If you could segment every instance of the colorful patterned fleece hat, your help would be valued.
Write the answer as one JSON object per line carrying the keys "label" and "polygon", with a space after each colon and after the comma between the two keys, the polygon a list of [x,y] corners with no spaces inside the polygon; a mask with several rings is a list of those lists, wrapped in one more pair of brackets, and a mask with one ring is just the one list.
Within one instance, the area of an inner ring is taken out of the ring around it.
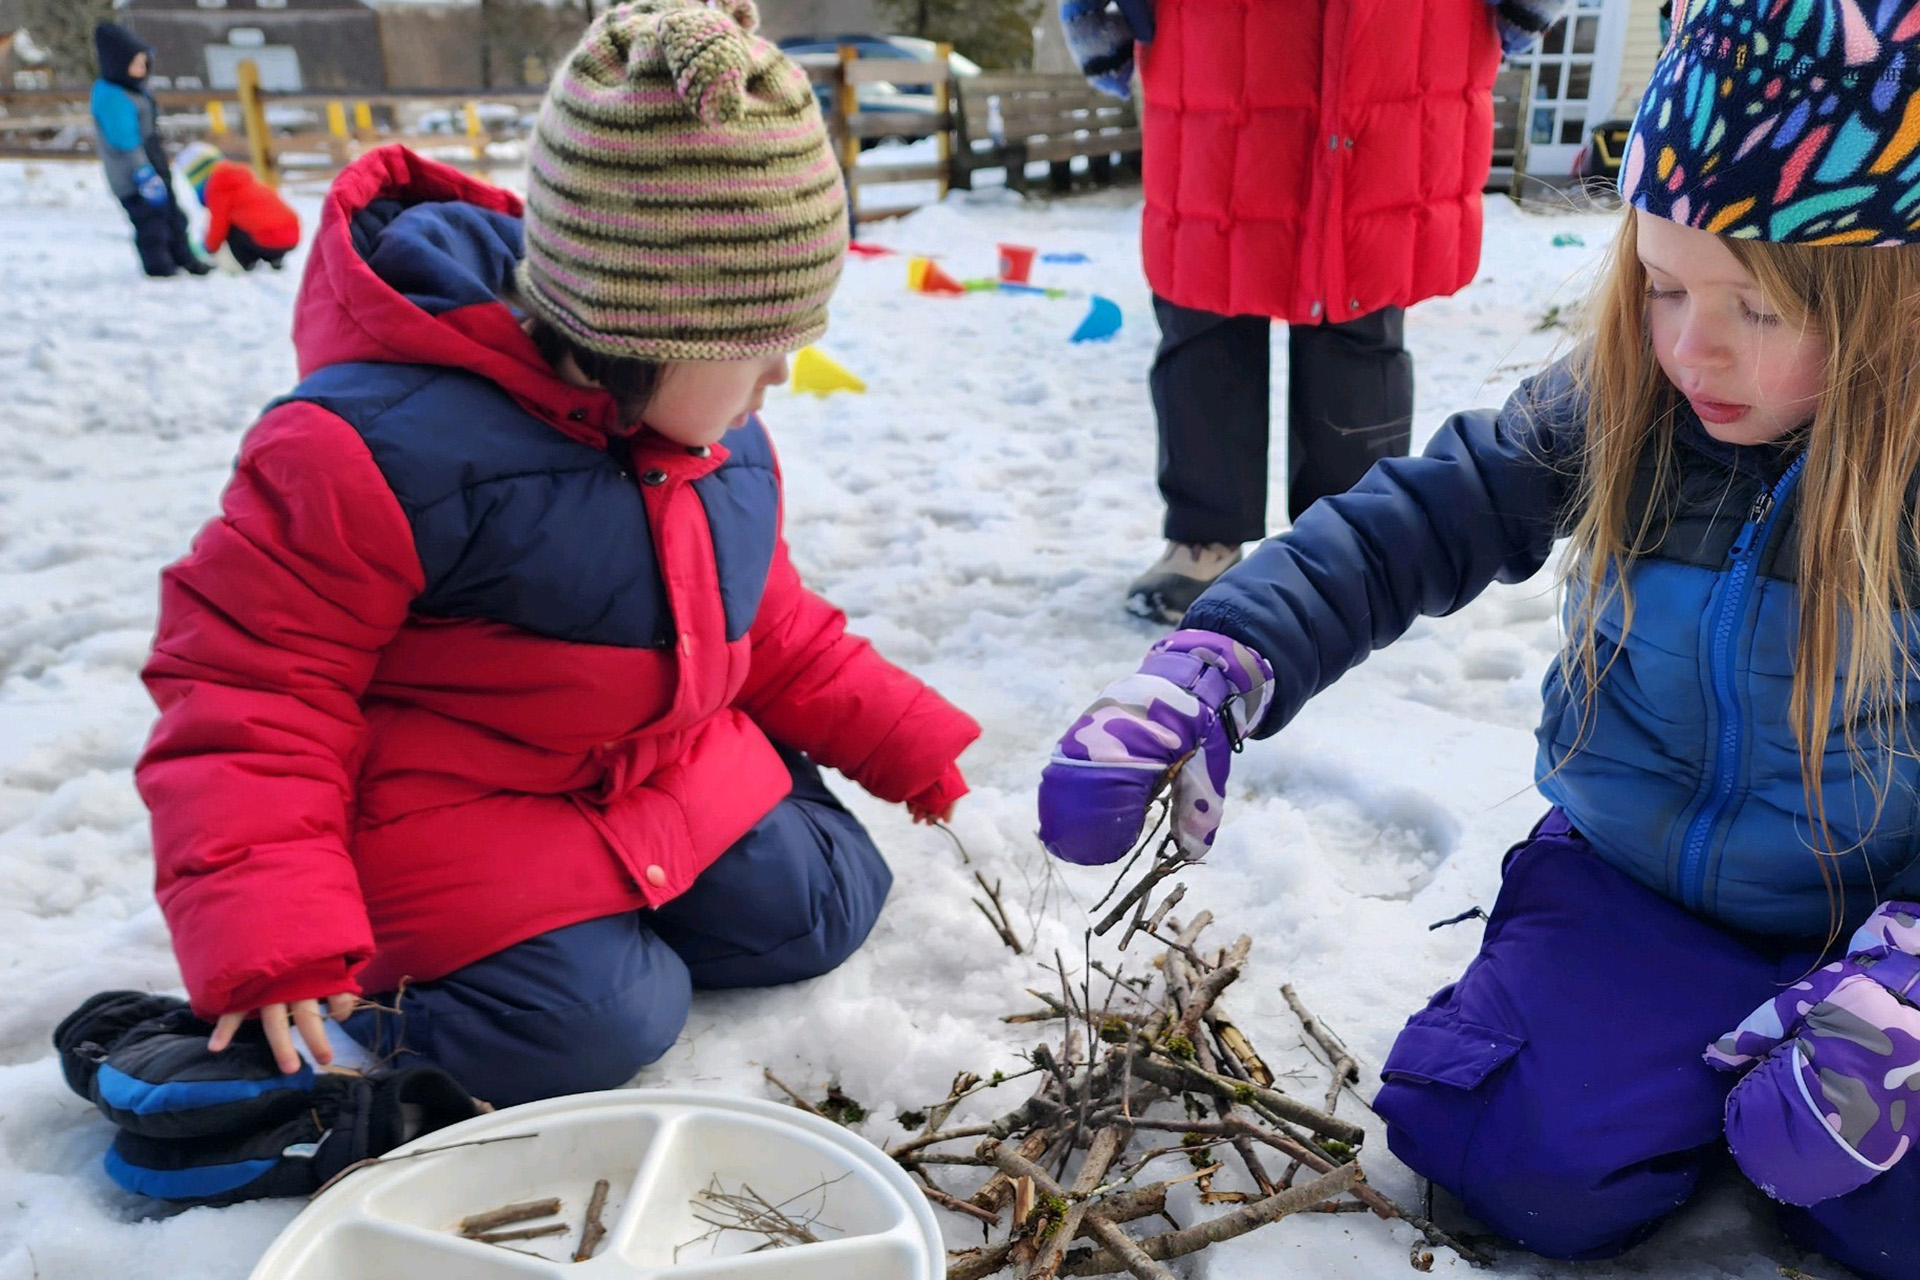
{"label": "colorful patterned fleece hat", "polygon": [[807,75],[753,31],[758,19],[750,0],[632,0],[594,21],[546,91],[532,140],[520,292],[530,308],[580,345],[605,355],[660,361],[741,359],[798,348],[821,336],[849,240],[844,187]]}
{"label": "colorful patterned fleece hat", "polygon": [[1632,204],[1650,213],[1717,234],[1785,243],[1897,246],[1920,238],[1920,0],[1682,0],[1674,34],[1661,56],[1639,108],[1622,168],[1621,191]]}

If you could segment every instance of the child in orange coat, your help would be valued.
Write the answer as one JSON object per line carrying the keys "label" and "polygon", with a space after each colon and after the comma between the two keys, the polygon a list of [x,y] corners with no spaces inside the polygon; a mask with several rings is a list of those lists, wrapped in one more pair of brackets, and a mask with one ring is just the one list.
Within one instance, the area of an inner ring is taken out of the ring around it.
{"label": "child in orange coat", "polygon": [[181,153],[178,164],[211,216],[203,247],[210,256],[218,252],[224,242],[241,268],[250,271],[262,260],[279,271],[287,253],[299,244],[300,220],[292,208],[245,166],[225,159],[217,149],[204,142],[193,143]]}

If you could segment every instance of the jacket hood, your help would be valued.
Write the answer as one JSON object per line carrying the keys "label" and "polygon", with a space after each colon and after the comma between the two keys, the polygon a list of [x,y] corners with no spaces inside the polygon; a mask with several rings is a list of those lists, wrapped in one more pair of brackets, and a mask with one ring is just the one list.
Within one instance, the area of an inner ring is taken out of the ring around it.
{"label": "jacket hood", "polygon": [[135,56],[147,53],[151,72],[152,48],[131,31],[114,23],[97,24],[93,34],[94,48],[101,78],[135,92],[145,92],[146,77],[133,78],[128,75],[128,69]]}
{"label": "jacket hood", "polygon": [[340,362],[367,362],[443,366],[492,380],[526,409],[572,436],[598,445],[621,428],[613,397],[598,389],[574,387],[557,377],[520,326],[520,317],[508,304],[514,270],[523,252],[520,198],[394,145],[369,152],[342,171],[328,192],[295,309],[293,335],[301,377]]}

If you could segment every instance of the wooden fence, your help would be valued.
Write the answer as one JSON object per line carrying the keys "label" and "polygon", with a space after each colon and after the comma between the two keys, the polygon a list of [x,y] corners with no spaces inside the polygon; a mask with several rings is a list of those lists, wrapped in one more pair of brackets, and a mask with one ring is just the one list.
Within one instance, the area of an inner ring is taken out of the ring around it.
{"label": "wooden fence", "polygon": [[[952,186],[965,187],[984,169],[1004,169],[1009,187],[1025,190],[1027,165],[1045,161],[1051,186],[1064,190],[1076,177],[1102,184],[1139,156],[1138,129],[1128,105],[1093,93],[1078,76],[984,75],[961,81],[950,75],[944,45],[935,61],[858,59],[850,46],[806,69],[820,96],[835,149],[862,220],[906,213],[915,203],[880,206],[858,199],[861,190],[912,182],[940,197]],[[346,96],[262,90],[253,64],[243,61],[237,90],[156,90],[163,132],[171,141],[205,137],[230,156],[250,161],[266,181],[277,184],[284,174],[331,173],[368,148],[398,142],[466,168],[517,167],[525,162],[522,149],[493,145],[525,139],[541,90],[391,91]],[[0,91],[0,158],[79,159],[92,157],[94,140],[86,93],[75,91]],[[935,140],[936,158],[906,163],[860,163],[866,149],[888,138]]]}
{"label": "wooden fence", "polygon": [[[911,182],[941,198],[952,187],[969,188],[982,170],[1002,170],[1007,187],[1027,191],[1030,166],[1045,164],[1048,187],[1060,192],[1081,181],[1101,185],[1138,170],[1142,134],[1132,104],[1100,94],[1075,74],[1001,73],[953,77],[943,44],[934,60],[861,59],[846,45],[832,58],[806,61],[860,220],[906,213],[917,204],[880,205],[859,199],[862,190]],[[541,90],[389,91],[347,96],[262,90],[253,63],[242,62],[238,90],[156,90],[164,134],[173,139],[204,137],[277,184],[283,174],[331,173],[369,147],[399,142],[461,167],[484,169],[524,165],[523,149],[494,145],[525,139]],[[0,91],[0,158],[72,159],[92,156],[94,135],[83,91]],[[1495,170],[1488,187],[1517,186],[1525,168],[1524,110],[1530,91],[1530,73],[1504,75],[1495,92]],[[934,158],[907,163],[861,163],[866,149],[888,138],[936,140]],[[896,93],[924,87],[931,93]]]}

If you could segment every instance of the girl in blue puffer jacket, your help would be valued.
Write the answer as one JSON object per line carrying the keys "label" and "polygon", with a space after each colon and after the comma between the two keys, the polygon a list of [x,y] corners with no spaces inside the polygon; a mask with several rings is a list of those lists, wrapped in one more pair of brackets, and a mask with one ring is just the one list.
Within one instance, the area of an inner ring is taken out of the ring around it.
{"label": "girl in blue puffer jacket", "polygon": [[1590,1259],[1623,1251],[1686,1200],[1723,1142],[1750,1178],[1781,1202],[1788,1232],[1875,1280],[1920,1279],[1920,1159],[1902,1159],[1920,1132],[1920,906],[1920,760],[1910,736],[1920,692],[1914,613],[1920,602],[1920,380],[1911,373],[1920,320],[1920,0],[1808,0],[1794,5],[1692,0],[1641,105],[1621,177],[1629,206],[1580,351],[1524,385],[1501,412],[1456,414],[1418,459],[1382,461],[1351,492],[1323,500],[1205,593],[1135,674],[1111,687],[1062,739],[1040,785],[1041,837],[1056,855],[1082,864],[1114,861],[1136,839],[1152,796],[1171,781],[1176,841],[1192,857],[1213,841],[1232,746],[1282,729],[1307,699],[1425,615],[1457,610],[1492,582],[1528,579],[1566,537],[1567,646],[1545,683],[1536,783],[1554,808],[1510,855],[1479,958],[1408,1022],[1384,1064],[1377,1106],[1394,1152],[1502,1234],[1541,1254]]}

